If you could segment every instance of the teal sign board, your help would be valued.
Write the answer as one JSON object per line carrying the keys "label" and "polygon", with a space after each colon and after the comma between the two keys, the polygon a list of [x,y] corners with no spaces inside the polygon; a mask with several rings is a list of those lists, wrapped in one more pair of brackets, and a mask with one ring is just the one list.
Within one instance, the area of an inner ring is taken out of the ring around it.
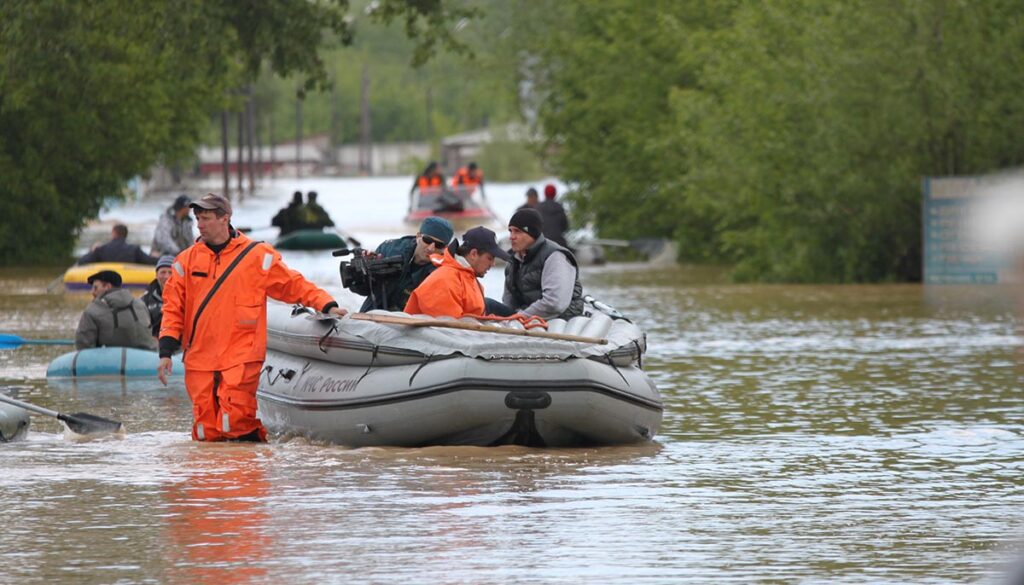
{"label": "teal sign board", "polygon": [[946,178],[926,178],[924,182],[923,215],[924,282],[928,284],[967,284],[999,282],[999,274],[1006,267],[1004,257],[996,251],[987,248],[971,233],[977,203],[984,197],[990,185],[982,178]]}

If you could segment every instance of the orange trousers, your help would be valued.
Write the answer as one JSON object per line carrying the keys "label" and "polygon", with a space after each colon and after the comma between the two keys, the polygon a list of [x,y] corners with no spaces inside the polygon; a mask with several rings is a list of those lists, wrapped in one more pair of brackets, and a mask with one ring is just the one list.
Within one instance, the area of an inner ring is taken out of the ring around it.
{"label": "orange trousers", "polygon": [[221,441],[235,439],[255,433],[259,441],[266,441],[266,431],[261,422],[256,416],[257,404],[255,396],[262,367],[262,362],[249,362],[220,371],[185,370],[185,385],[193,405],[193,418],[192,439],[202,441]]}

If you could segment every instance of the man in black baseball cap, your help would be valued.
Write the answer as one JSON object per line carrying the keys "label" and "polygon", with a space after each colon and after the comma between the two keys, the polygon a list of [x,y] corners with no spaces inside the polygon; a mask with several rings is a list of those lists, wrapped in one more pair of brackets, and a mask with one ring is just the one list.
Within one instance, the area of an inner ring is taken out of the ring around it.
{"label": "man in black baseball cap", "polygon": [[484,276],[498,257],[508,262],[510,255],[498,246],[494,232],[481,226],[470,229],[464,234],[462,243],[456,246],[453,254],[451,248],[445,249],[444,254],[431,256],[431,261],[439,268],[432,273],[412,292],[404,310],[408,313],[435,316],[449,316],[457,318],[468,315],[482,315],[488,313],[487,308],[498,301],[485,299],[482,286],[476,279]]}

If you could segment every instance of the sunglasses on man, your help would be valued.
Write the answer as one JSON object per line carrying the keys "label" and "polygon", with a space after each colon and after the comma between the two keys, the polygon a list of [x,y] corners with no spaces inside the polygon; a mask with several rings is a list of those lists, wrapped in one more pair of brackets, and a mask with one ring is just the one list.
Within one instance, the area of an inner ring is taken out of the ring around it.
{"label": "sunglasses on man", "polygon": [[443,248],[445,245],[445,243],[433,237],[425,235],[420,235],[425,245],[430,245],[437,249]]}

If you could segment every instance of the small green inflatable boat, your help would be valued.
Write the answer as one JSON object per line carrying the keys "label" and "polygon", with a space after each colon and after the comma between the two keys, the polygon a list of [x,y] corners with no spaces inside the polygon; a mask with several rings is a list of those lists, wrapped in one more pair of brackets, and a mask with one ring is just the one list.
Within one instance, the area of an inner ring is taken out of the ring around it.
{"label": "small green inflatable boat", "polygon": [[317,250],[345,248],[347,244],[344,238],[338,234],[331,231],[325,231],[318,229],[303,229],[290,232],[277,238],[274,247],[283,250]]}

